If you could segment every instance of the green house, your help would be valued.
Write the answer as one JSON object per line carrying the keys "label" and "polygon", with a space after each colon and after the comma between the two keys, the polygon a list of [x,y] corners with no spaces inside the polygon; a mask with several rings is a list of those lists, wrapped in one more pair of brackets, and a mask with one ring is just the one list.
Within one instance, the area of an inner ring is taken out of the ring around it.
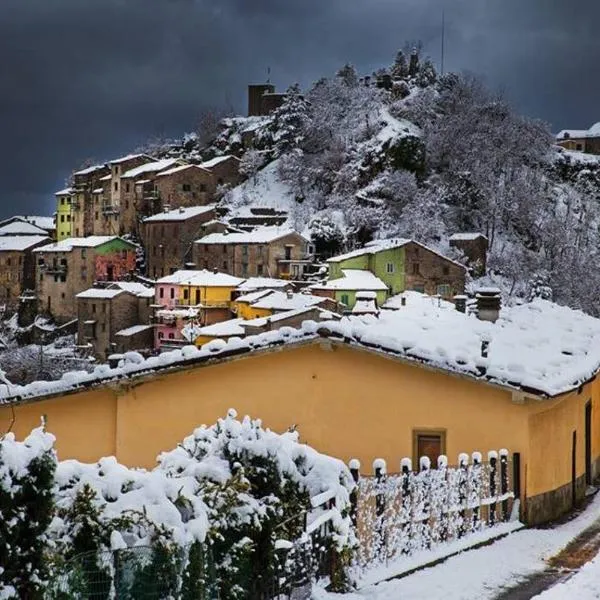
{"label": "green house", "polygon": [[[365,247],[328,259],[329,269],[329,281],[322,285],[323,290],[333,290],[336,299],[351,307],[354,305],[354,291],[376,291],[379,306],[385,299],[384,295],[393,296],[408,290],[412,290],[449,299],[455,295],[464,293],[466,268],[429,247],[409,239],[388,239],[370,242]],[[359,280],[357,273],[369,273],[374,277],[370,280]],[[356,285],[363,287],[349,287]]]}
{"label": "green house", "polygon": [[374,241],[363,248],[333,257],[328,260],[329,266],[329,279],[334,280],[342,277],[342,271],[347,269],[369,271],[382,281],[388,288],[390,295],[394,295],[400,293],[406,289],[405,274],[405,247],[412,240],[404,239]]}
{"label": "green house", "polygon": [[319,284],[315,284],[310,287],[312,293],[318,295],[326,296],[334,299],[351,309],[355,306],[357,293],[368,291],[376,293],[377,306],[381,306],[386,301],[389,295],[388,287],[383,281],[367,270],[353,269],[341,269],[341,277]]}

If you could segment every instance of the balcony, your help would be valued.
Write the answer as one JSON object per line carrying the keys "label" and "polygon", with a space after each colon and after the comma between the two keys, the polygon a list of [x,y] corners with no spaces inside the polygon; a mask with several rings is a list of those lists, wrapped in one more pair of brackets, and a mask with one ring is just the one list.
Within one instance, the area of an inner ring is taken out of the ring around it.
{"label": "balcony", "polygon": [[40,270],[50,275],[66,275],[68,268],[67,264],[44,264],[39,266]]}
{"label": "balcony", "polygon": [[118,214],[119,212],[119,207],[120,206],[107,203],[104,203],[102,207],[102,213],[106,215],[111,214]]}

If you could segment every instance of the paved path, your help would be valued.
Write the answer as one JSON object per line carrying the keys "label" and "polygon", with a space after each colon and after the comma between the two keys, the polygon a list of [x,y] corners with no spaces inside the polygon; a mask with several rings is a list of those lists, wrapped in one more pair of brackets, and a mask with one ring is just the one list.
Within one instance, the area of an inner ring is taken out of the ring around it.
{"label": "paved path", "polygon": [[544,570],[534,574],[515,586],[506,590],[497,596],[495,600],[528,600],[559,583],[565,581],[574,575],[584,565],[594,558],[600,551],[600,518],[576,537],[559,553],[548,561],[548,567]]}

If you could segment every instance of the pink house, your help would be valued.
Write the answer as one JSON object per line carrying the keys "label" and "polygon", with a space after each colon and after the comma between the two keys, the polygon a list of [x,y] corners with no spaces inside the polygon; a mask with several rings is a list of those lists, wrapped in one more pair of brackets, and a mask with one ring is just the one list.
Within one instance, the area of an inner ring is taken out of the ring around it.
{"label": "pink house", "polygon": [[156,318],[154,332],[154,349],[159,349],[164,345],[181,345],[189,342],[182,336],[181,331],[185,325],[195,320],[199,313],[198,309],[181,305],[181,282],[189,278],[189,271],[178,271],[173,274],[157,280],[155,287],[155,305],[160,307],[155,314]]}

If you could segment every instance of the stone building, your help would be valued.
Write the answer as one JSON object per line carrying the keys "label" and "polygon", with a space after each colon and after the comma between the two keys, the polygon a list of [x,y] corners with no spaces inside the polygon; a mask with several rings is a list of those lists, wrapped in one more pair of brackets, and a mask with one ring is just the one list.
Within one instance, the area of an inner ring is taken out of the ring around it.
{"label": "stone building", "polygon": [[592,154],[600,154],[600,122],[593,124],[588,130],[562,130],[556,136],[556,144],[568,150],[582,152]]}
{"label": "stone building", "polygon": [[[341,278],[351,276],[354,280],[360,271],[369,271],[388,287],[389,294],[394,295],[407,290],[413,290],[432,295],[439,295],[447,299],[464,292],[466,273],[466,267],[419,243],[408,239],[388,239],[370,242],[365,247],[328,259],[330,285],[337,281],[344,282]],[[362,287],[338,288],[358,291],[378,291],[378,288]],[[354,306],[355,297],[348,295],[350,309]],[[380,304],[384,298],[377,296]]]}
{"label": "stone building", "polygon": [[[131,202],[130,197],[123,189],[121,178],[125,173],[142,165],[149,163],[155,162],[155,159],[145,154],[132,154],[110,161],[110,179],[103,179],[103,211],[108,215],[118,214],[118,218],[119,226],[118,235],[122,235],[131,231],[125,228],[126,223],[122,219],[122,214],[129,214],[131,207]],[[128,183],[125,181],[125,190]],[[110,222],[111,219],[106,219]]]}
{"label": "stone building", "polygon": [[474,233],[466,232],[462,233],[457,233],[452,235],[449,240],[449,246],[461,251],[467,259],[467,264],[473,275],[479,277],[485,275],[487,263],[488,241],[487,237],[481,233],[473,232]]}
{"label": "stone building", "polygon": [[11,312],[18,307],[20,296],[27,290],[33,290],[35,286],[35,260],[32,253],[35,248],[45,245],[50,241],[49,237],[38,235],[27,235],[9,236],[0,234],[0,306],[4,306]]}
{"label": "stone building", "polygon": [[174,208],[207,204],[213,201],[218,187],[225,184],[232,185],[239,183],[239,159],[230,155],[213,159],[199,165],[184,165],[175,167],[159,173],[154,180],[154,190],[160,204],[161,209],[165,207]]}
{"label": "stone building", "polygon": [[286,93],[277,93],[274,85],[267,83],[265,84],[252,84],[248,85],[248,116],[265,116],[270,114],[282,105],[286,97]]}
{"label": "stone building", "polygon": [[108,282],[126,278],[135,269],[136,251],[135,245],[118,237],[102,236],[92,236],[84,238],[70,238],[34,249],[36,261],[36,290],[40,309],[53,317],[61,323],[76,317],[75,295],[89,288],[97,281]]}
{"label": "stone building", "polygon": [[182,207],[169,211],[165,211],[143,220],[141,230],[143,242],[146,252],[146,263],[148,275],[155,279],[172,273],[194,260],[192,251],[194,240],[205,233],[204,224],[215,220],[215,205]]}
{"label": "stone building", "polygon": [[250,232],[236,233],[214,233],[197,240],[194,245],[194,262],[198,268],[219,270],[238,277],[247,278],[252,276],[299,280],[303,278],[305,270],[312,262],[312,254],[309,241],[297,232],[289,228],[265,227]]}
{"label": "stone building", "polygon": [[[120,332],[126,332],[120,337],[125,338],[131,337],[131,328],[136,327],[135,333],[146,332],[147,341],[144,347],[135,349],[150,349],[153,343],[152,328],[149,323],[149,319],[145,323],[141,320],[139,295],[116,286],[109,288],[101,288],[93,287],[77,294],[78,342],[79,346],[88,346],[92,348],[94,356],[100,360],[105,361],[111,353],[122,351],[124,346],[128,344],[127,340],[117,338]],[[120,342],[121,348],[117,347]]]}
{"label": "stone building", "polygon": [[165,159],[157,161],[148,162],[124,172],[120,178],[120,209],[119,218],[121,231],[138,234],[141,218],[153,214],[153,206],[149,206],[145,194],[148,184],[152,184],[158,173],[168,170],[177,166],[181,166],[185,164],[183,160],[175,159]]}
{"label": "stone building", "polygon": [[109,174],[110,168],[105,165],[96,165],[74,172],[72,178],[72,190],[70,198],[71,220],[71,232],[69,237],[85,237],[94,234],[94,228],[96,212],[96,205],[94,192],[100,185],[101,178]]}

